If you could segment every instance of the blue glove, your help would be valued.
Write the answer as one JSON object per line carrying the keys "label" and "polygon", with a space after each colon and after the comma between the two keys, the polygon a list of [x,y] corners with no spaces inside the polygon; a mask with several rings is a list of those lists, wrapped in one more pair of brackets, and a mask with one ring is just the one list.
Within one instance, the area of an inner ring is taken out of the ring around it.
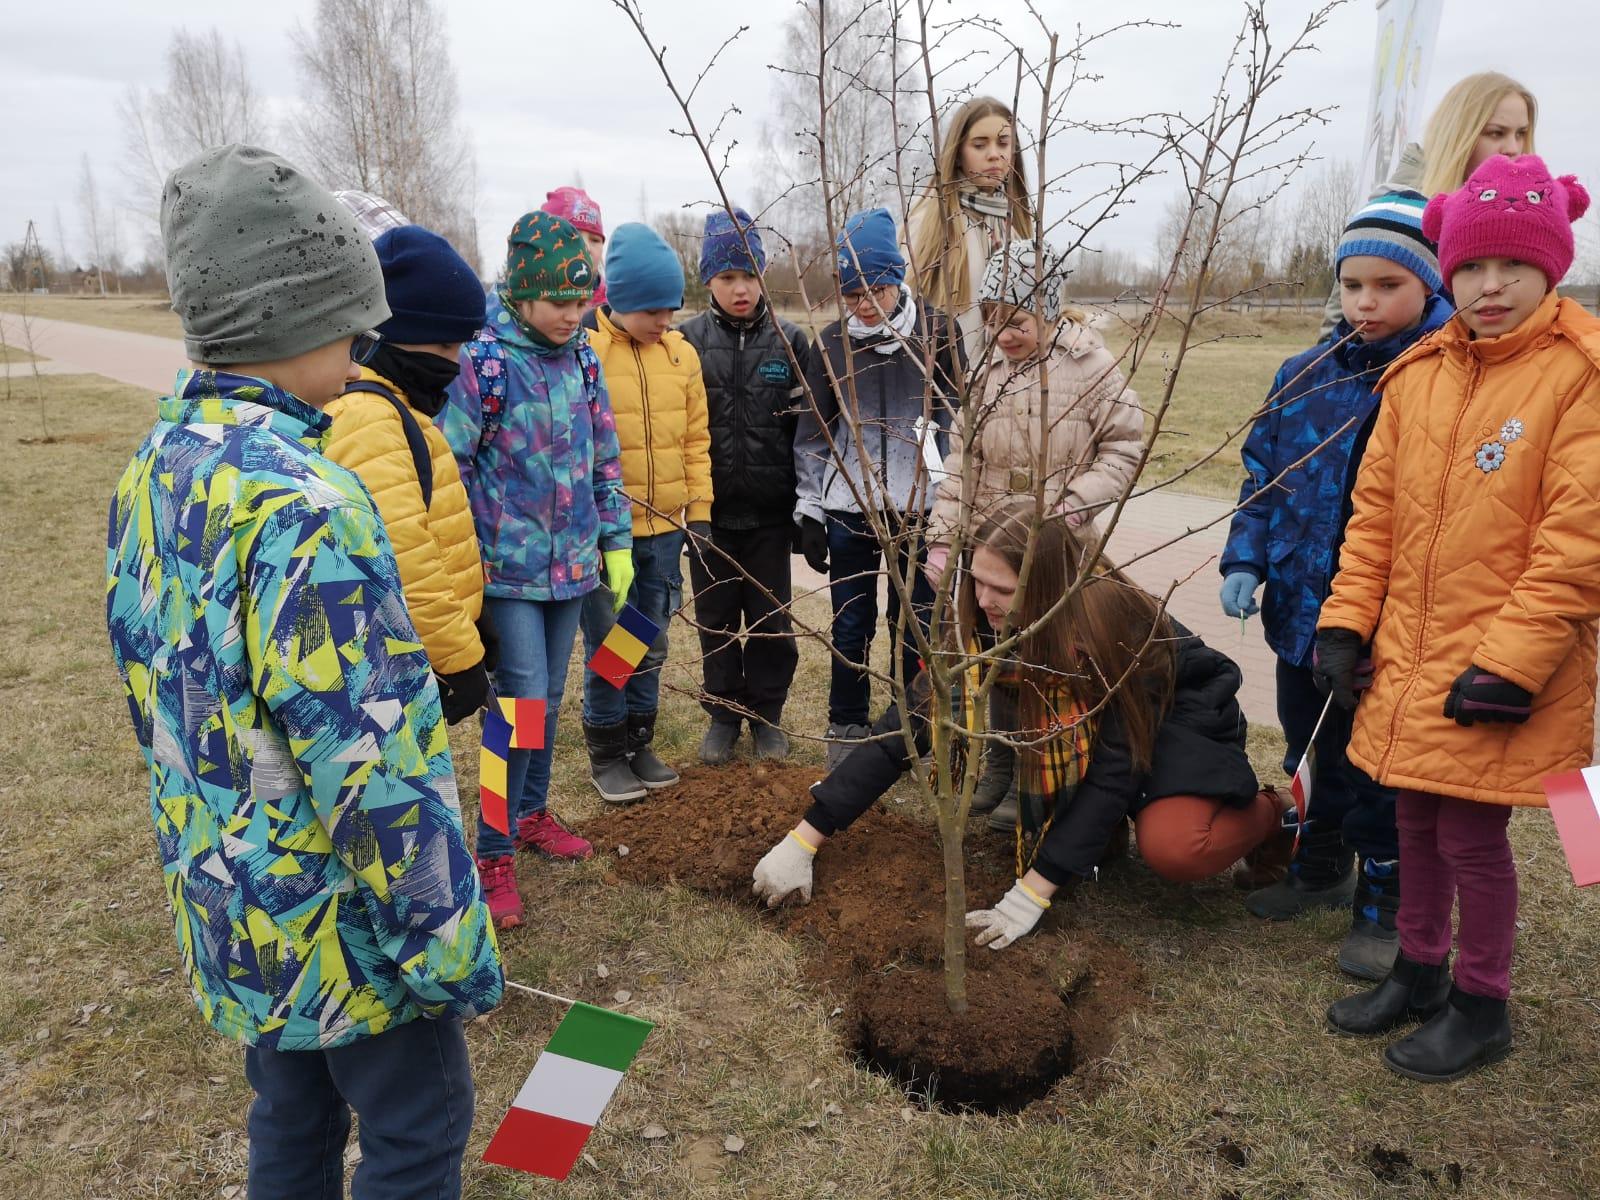
{"label": "blue glove", "polygon": [[1258,613],[1259,607],[1254,597],[1255,590],[1260,586],[1260,580],[1253,571],[1241,569],[1230,572],[1226,575],[1220,591],[1221,607],[1226,617],[1246,617]]}

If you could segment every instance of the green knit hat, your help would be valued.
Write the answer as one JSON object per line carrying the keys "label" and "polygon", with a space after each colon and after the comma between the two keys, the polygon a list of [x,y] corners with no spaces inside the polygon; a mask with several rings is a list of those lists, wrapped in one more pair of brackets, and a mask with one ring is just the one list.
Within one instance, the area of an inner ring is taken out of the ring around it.
{"label": "green knit hat", "polygon": [[516,222],[508,238],[508,250],[505,271],[505,293],[511,300],[532,300],[567,301],[589,299],[596,287],[595,269],[582,236],[568,221],[541,211],[526,213]]}

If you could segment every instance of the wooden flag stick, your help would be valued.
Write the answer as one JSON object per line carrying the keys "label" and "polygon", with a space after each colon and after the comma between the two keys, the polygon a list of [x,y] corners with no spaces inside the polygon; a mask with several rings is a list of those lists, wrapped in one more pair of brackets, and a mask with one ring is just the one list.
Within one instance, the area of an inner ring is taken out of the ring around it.
{"label": "wooden flag stick", "polygon": [[507,979],[506,986],[529,994],[558,1002],[568,1006],[576,1004],[575,1000],[551,993],[526,985]]}

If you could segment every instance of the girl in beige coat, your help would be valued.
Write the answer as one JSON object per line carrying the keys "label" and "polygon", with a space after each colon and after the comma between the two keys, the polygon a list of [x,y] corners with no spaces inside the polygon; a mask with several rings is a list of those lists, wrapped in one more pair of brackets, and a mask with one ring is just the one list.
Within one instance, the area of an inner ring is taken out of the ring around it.
{"label": "girl in beige coat", "polygon": [[[1057,514],[1076,527],[1119,498],[1134,480],[1142,452],[1144,414],[1100,336],[1083,322],[1083,314],[1061,306],[1065,274],[1060,257],[1046,247],[1039,262],[1032,242],[1013,242],[990,256],[977,296],[994,351],[982,366],[970,400],[957,411],[929,522],[925,571],[936,592],[948,585],[951,544],[957,529],[977,529],[1009,500],[1042,498],[1045,515]],[[973,811],[991,810],[990,826],[1003,833],[1014,828],[1017,809],[1013,750],[1001,742],[990,742],[973,800]],[[1019,728],[997,688],[991,697],[990,727],[998,732]]]}

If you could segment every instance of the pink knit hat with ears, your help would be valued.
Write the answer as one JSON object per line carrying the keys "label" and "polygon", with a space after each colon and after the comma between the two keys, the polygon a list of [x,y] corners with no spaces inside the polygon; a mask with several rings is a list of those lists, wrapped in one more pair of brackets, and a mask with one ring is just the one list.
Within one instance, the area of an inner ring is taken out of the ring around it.
{"label": "pink knit hat with ears", "polygon": [[1572,226],[1589,208],[1590,195],[1572,174],[1553,179],[1541,157],[1530,154],[1513,159],[1497,154],[1480,165],[1457,192],[1436,194],[1426,206],[1422,219],[1423,234],[1438,243],[1440,265],[1447,287],[1457,267],[1478,258],[1500,257],[1518,259],[1542,269],[1553,289],[1571,266],[1575,254]]}

